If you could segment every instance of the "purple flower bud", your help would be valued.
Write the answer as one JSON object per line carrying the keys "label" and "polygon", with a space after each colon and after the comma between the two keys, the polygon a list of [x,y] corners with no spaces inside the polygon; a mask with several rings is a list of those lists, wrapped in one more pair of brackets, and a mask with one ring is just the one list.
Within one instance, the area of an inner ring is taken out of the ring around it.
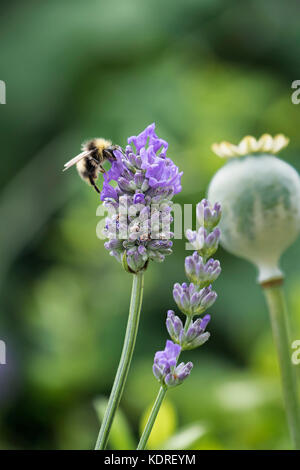
{"label": "purple flower bud", "polygon": [[191,371],[193,367],[193,363],[189,362],[185,364],[182,362],[172,371],[165,377],[165,384],[169,387],[173,387],[179,385],[189,376]]}
{"label": "purple flower bud", "polygon": [[[150,259],[156,262],[163,262],[166,256],[158,251],[156,251],[148,250],[149,259]],[[165,254],[171,254],[171,250],[167,253]]]}
{"label": "purple flower bud", "polygon": [[137,250],[140,255],[146,255],[147,250],[146,249],[143,245],[140,245]]}
{"label": "purple flower bud", "polygon": [[158,364],[154,363],[152,368],[154,376],[155,376],[157,380],[162,381],[160,380],[164,379],[164,373],[165,367]]}
{"label": "purple flower bud", "polygon": [[136,188],[141,188],[145,180],[144,173],[141,171],[137,171],[134,175],[134,181]]}
{"label": "purple flower bud", "polygon": [[220,262],[217,260],[209,259],[205,265],[202,257],[195,251],[191,256],[186,257],[185,262],[185,268],[186,274],[190,281],[202,287],[207,286],[213,282],[217,279],[221,272]]}
{"label": "purple flower bud", "polygon": [[201,346],[206,342],[207,342],[210,337],[210,333],[208,332],[204,332],[203,334],[199,335],[184,348],[187,349],[193,349],[197,348]]}
{"label": "purple flower bud", "polygon": [[170,368],[175,366],[177,361],[177,359],[181,351],[181,347],[178,345],[167,339],[165,348],[163,351],[159,351],[155,354],[154,363],[161,364],[163,364]]}
{"label": "purple flower bud", "polygon": [[135,191],[136,187],[134,182],[133,179],[126,178],[122,177],[121,176],[118,180],[118,186],[121,191],[127,193],[132,193]]}
{"label": "purple flower bud", "polygon": [[200,328],[203,332],[205,330],[207,325],[209,322],[211,318],[208,314],[204,316],[203,319],[199,319],[201,320],[200,324]]}
{"label": "purple flower bud", "polygon": [[181,284],[175,283],[173,291],[173,296],[175,301],[180,309],[185,315],[189,316],[200,315],[208,308],[213,304],[217,297],[217,294],[212,290],[211,286],[204,288],[200,290],[192,283],[188,285],[185,283]]}
{"label": "purple flower bud", "polygon": [[140,193],[136,193],[133,198],[133,203],[136,204],[144,204],[145,200],[144,194]]}
{"label": "purple flower bud", "polygon": [[101,198],[102,201],[110,201],[111,199],[117,201],[118,199],[118,194],[116,190],[106,181],[104,180],[103,186],[100,198]]}
{"label": "purple flower bud", "polygon": [[186,236],[189,241],[195,250],[197,250],[200,255],[205,259],[207,259],[214,254],[218,247],[220,236],[220,232],[219,228],[215,228],[210,234],[204,227],[200,227],[198,231],[186,230]]}
{"label": "purple flower bud", "polygon": [[175,368],[179,355],[181,351],[181,347],[177,344],[176,344],[169,340],[167,340],[165,350],[156,352],[154,359],[153,369],[153,373],[157,379],[163,383],[167,375]]}
{"label": "purple flower bud", "polygon": [[206,315],[203,319],[199,318],[194,322],[192,322],[186,333],[182,335],[180,344],[183,350],[187,350],[194,349],[200,346],[206,342],[210,338],[210,333],[205,331],[207,325],[210,320],[210,315]]}
{"label": "purple flower bud", "polygon": [[[192,229],[188,229],[186,232],[186,238],[191,242],[189,243],[193,243],[196,242],[197,236],[197,232],[195,231],[190,230]],[[201,246],[202,248],[202,243]]]}
{"label": "purple flower bud", "polygon": [[200,299],[201,305],[203,309],[202,313],[203,312],[211,306],[212,306],[215,301],[217,297],[217,293],[214,291],[213,291],[211,285],[200,290],[199,295],[200,293]]}
{"label": "purple flower bud", "polygon": [[180,343],[181,338],[183,333],[183,325],[181,319],[177,316],[176,316],[172,310],[169,310],[167,314],[166,325],[169,334],[172,340],[176,343]]}
{"label": "purple flower bud", "polygon": [[193,340],[197,335],[197,328],[196,328],[193,323],[192,326],[190,326],[188,330],[184,336],[183,340],[189,342]]}
{"label": "purple flower bud", "polygon": [[193,366],[192,362],[189,362],[185,364],[182,362],[177,366],[175,370],[175,374],[177,375],[179,380],[182,381],[189,375],[191,370],[192,370]]}
{"label": "purple flower bud", "polygon": [[142,247],[133,246],[133,247],[127,250],[126,262],[131,271],[136,272],[137,272],[144,268],[145,265],[147,261],[148,256],[147,255],[147,251]]}
{"label": "purple flower bud", "polygon": [[216,203],[213,207],[208,200],[204,199],[199,203],[197,204],[196,211],[198,221],[201,226],[210,231],[217,226],[220,220],[221,216],[221,208],[220,204]]}

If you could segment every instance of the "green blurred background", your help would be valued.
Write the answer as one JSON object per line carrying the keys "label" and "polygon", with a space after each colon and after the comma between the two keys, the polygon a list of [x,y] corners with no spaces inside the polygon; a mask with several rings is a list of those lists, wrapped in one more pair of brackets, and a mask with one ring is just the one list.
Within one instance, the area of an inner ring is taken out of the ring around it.
{"label": "green blurred background", "polygon": [[[1,164],[0,239],[0,338],[7,343],[7,366],[0,366],[0,448],[5,449],[88,449],[93,447],[99,425],[95,405],[100,416],[104,397],[108,396],[120,355],[129,302],[131,279],[107,253],[96,236],[98,198],[96,194],[78,178],[75,169],[62,174],[63,163],[78,153],[82,140],[101,135],[123,146],[128,136],[137,134],[155,120],[159,136],[169,141],[169,154],[184,172],[182,193],[175,198],[175,202],[195,204],[203,197],[210,179],[223,162],[210,151],[211,143],[225,139],[237,143],[245,134],[285,133],[292,141],[281,157],[300,170],[299,106],[291,104],[291,82],[299,77],[299,1],[270,0],[237,1],[225,0],[55,0],[42,2],[30,0],[26,2],[2,2],[0,28],[1,77],[7,84],[7,105],[0,105]],[[281,398],[279,378],[266,307],[252,266],[219,250],[224,273],[215,285],[220,297],[212,309],[211,340],[202,348],[186,354],[195,364],[192,376],[183,386],[170,392],[150,442],[152,448],[237,449],[289,448],[290,444]],[[172,297],[173,282],[184,282],[185,240],[176,240],[173,255],[162,264],[151,264],[145,276],[145,294],[140,328],[135,355],[118,418],[110,443],[111,448],[135,447],[144,412],[154,399],[158,386],[152,375],[151,366],[154,352],[163,347],[166,337],[164,323],[167,309],[175,307]],[[293,323],[293,339],[300,339],[299,239],[284,256],[283,267],[287,274],[286,290]]]}

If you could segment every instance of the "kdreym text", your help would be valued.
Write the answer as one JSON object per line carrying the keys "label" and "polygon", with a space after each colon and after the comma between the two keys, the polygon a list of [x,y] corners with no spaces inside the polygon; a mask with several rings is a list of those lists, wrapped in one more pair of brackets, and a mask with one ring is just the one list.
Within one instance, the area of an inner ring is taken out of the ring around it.
{"label": "kdreym text", "polygon": [[169,454],[171,455],[165,454],[156,454],[154,455],[149,455],[148,458],[148,464],[160,465],[163,464],[165,465],[168,464],[172,465],[185,464],[195,465],[195,453],[194,455],[182,454],[184,455],[174,454]]}

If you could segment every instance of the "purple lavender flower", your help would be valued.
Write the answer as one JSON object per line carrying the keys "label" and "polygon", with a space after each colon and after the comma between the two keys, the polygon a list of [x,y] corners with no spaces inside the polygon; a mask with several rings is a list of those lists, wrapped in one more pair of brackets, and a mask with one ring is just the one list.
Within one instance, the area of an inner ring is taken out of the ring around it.
{"label": "purple lavender flower", "polygon": [[[172,253],[170,240],[173,235],[170,230],[172,197],[181,191],[181,178],[182,174],[172,160],[166,157],[168,143],[157,136],[155,132],[155,124],[151,124],[141,134],[129,138],[125,152],[121,149],[114,151],[115,160],[111,161],[111,167],[104,177],[101,199],[109,211],[109,216],[104,233],[110,241],[104,245],[118,261],[122,261],[125,268],[132,272],[136,272],[146,267],[149,259],[160,262],[164,260],[166,256]],[[122,241],[116,244],[116,240]],[[112,186],[112,182],[117,184]]]}
{"label": "purple lavender flower", "polygon": [[220,236],[220,232],[219,228],[214,228],[212,232],[209,233],[204,227],[200,227],[197,231],[193,231],[189,229],[186,232],[186,237],[189,241],[194,249],[198,251],[198,252],[203,258],[207,259],[215,253],[218,247]]}
{"label": "purple lavender flower", "polygon": [[186,232],[186,237],[194,249],[206,260],[215,253],[218,247],[220,236],[220,230],[216,227],[221,217],[221,206],[217,203],[213,206],[204,198],[197,206],[196,210],[198,223],[200,224],[200,228],[194,231],[189,229]]}
{"label": "purple lavender flower", "polygon": [[182,363],[177,366],[176,367],[177,361],[181,351],[181,347],[177,344],[175,344],[171,341],[167,340],[165,349],[156,353],[154,358],[153,371],[154,376],[160,381],[162,385],[169,387],[173,387],[182,383],[184,379],[188,376],[193,366],[194,365],[190,362],[186,364]]}
{"label": "purple lavender flower", "polygon": [[199,318],[194,322],[192,322],[187,331],[187,332],[182,335],[181,344],[182,350],[187,350],[194,349],[204,344],[208,340],[210,336],[210,332],[205,332],[206,327],[210,320],[210,315],[206,315],[203,319]]}
{"label": "purple lavender flower", "polygon": [[149,138],[148,146],[153,146],[154,151],[157,152],[161,148],[161,155],[165,156],[168,148],[168,143],[162,139],[158,138],[155,132],[155,123],[149,125],[146,129],[137,136],[133,136],[128,139],[128,145],[133,144],[137,152],[140,152],[145,147]]}
{"label": "purple lavender flower", "polygon": [[144,204],[145,202],[145,197],[143,193],[141,193],[137,192],[137,194],[136,192],[133,198],[133,203],[136,204]]}
{"label": "purple lavender flower", "polygon": [[211,286],[205,287],[199,291],[197,287],[192,283],[189,284],[185,283],[182,284],[176,283],[173,290],[173,297],[179,308],[185,315],[189,316],[200,315],[215,302],[217,296],[216,292],[213,291]]}
{"label": "purple lavender flower", "polygon": [[213,208],[205,198],[197,206],[197,217],[201,226],[198,231],[187,230],[187,237],[196,251],[190,256],[186,257],[185,264],[186,273],[191,283],[175,284],[173,290],[173,297],[179,308],[187,317],[184,326],[181,319],[171,310],[167,311],[166,327],[172,341],[167,341],[165,350],[157,352],[154,359],[153,373],[165,389],[179,385],[189,376],[193,366],[192,362],[176,364],[181,351],[194,349],[204,344],[210,338],[210,333],[205,331],[211,317],[206,315],[193,321],[194,315],[200,315],[215,302],[217,295],[212,289],[211,283],[217,279],[221,271],[220,262],[209,257],[217,250],[220,235],[220,231],[216,226],[221,216],[221,207],[217,203]]}
{"label": "purple lavender flower", "polygon": [[186,363],[186,364],[182,362],[172,371],[165,377],[165,384],[169,387],[173,387],[179,385],[189,376],[191,371],[193,367],[193,363],[191,362]]}
{"label": "purple lavender flower", "polygon": [[181,351],[181,347],[177,344],[175,344],[171,341],[167,339],[166,345],[164,350],[156,352],[154,359],[153,370],[155,376],[159,381],[163,380],[170,371],[176,366],[177,360]]}
{"label": "purple lavender flower", "polygon": [[216,280],[219,276],[221,272],[220,262],[211,258],[205,263],[202,256],[201,257],[196,250],[191,256],[186,257],[185,262],[185,268],[186,274],[189,280],[195,284],[201,287],[207,286]]}
{"label": "purple lavender flower", "polygon": [[180,344],[183,335],[184,329],[183,324],[181,320],[178,316],[175,315],[174,311],[170,310],[167,313],[166,326],[169,334],[172,340],[176,343]]}
{"label": "purple lavender flower", "polygon": [[[166,157],[166,153],[168,146],[167,142],[158,138],[155,132],[155,124],[153,123],[146,128],[142,133],[137,136],[128,138],[128,144],[124,152],[120,150],[115,150],[114,155],[116,158],[106,175],[105,181],[108,183],[113,180],[122,186],[122,191],[132,194],[139,188],[145,193],[151,189],[155,189],[159,192],[171,189],[172,195],[181,192],[181,177],[183,173],[178,171],[178,167],[174,164],[172,160]],[[105,200],[106,196],[106,191],[102,191],[100,199]]]}
{"label": "purple lavender flower", "polygon": [[197,218],[200,225],[209,231],[216,227],[220,220],[221,216],[221,207],[219,203],[215,203],[213,207],[208,200],[204,199],[199,203],[197,204],[196,209]]}
{"label": "purple lavender flower", "polygon": [[170,336],[173,341],[181,346],[182,350],[187,350],[196,348],[200,346],[206,342],[210,338],[210,333],[205,331],[206,327],[210,320],[210,315],[207,315],[203,318],[199,318],[194,322],[192,321],[188,328],[186,332],[185,331],[183,324],[180,318],[174,314],[173,310],[169,310],[167,314],[166,324],[168,332]]}

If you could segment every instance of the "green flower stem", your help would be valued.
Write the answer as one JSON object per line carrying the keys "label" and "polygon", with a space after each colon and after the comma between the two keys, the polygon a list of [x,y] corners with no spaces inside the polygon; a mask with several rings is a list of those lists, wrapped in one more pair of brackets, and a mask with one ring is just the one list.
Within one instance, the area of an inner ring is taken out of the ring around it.
{"label": "green flower stem", "polygon": [[288,423],[293,444],[295,449],[300,449],[300,419],[299,398],[297,386],[297,379],[295,367],[291,361],[291,344],[289,334],[288,316],[285,301],[282,283],[278,283],[270,283],[264,286],[264,292],[269,309],[274,339],[276,345],[281,374],[283,394]]}
{"label": "green flower stem", "polygon": [[[166,385],[165,387],[161,386],[154,404],[150,415],[138,445],[137,450],[143,450],[146,445],[150,435],[155,421],[164,398],[167,390]],[[187,315],[184,328],[184,332],[186,333],[192,321],[192,317]],[[178,360],[180,356],[179,353]]]}
{"label": "green flower stem", "polygon": [[186,321],[184,327],[184,333],[186,334],[192,321],[192,317],[191,316],[187,316],[186,319]]}
{"label": "green flower stem", "polygon": [[167,391],[166,387],[161,386],[159,390],[158,394],[152,409],[146,425],[137,448],[137,450],[141,450],[145,449],[148,440],[152,430],[155,421],[162,403]]}
{"label": "green flower stem", "polygon": [[108,403],[101,426],[95,448],[95,450],[102,450],[106,448],[109,435],[113,420],[121,399],[127,377],[131,362],[135,345],[138,328],[143,295],[144,273],[142,272],[133,275],[133,280],[130,307],[125,338],[122,352],[118,368]]}

